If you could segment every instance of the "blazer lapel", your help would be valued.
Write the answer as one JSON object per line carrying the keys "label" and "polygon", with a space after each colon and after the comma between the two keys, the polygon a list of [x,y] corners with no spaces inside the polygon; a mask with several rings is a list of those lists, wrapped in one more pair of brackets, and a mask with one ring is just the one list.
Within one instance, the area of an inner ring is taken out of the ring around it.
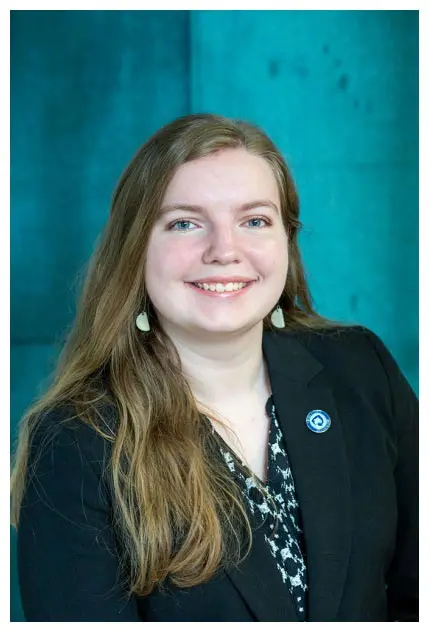
{"label": "blazer lapel", "polygon": [[284,621],[298,621],[293,600],[288,589],[287,584],[283,582],[261,528],[253,529],[253,542],[250,552],[244,561],[237,567],[227,572],[228,577],[240,594],[257,621],[279,622]]}
{"label": "blazer lapel", "polygon": [[[343,590],[349,558],[351,538],[351,506],[350,483],[343,432],[330,382],[326,378],[323,367],[289,331],[279,332],[265,332],[263,338],[263,350],[267,362],[275,405],[286,443],[302,518],[308,574],[308,621],[335,621]],[[331,417],[331,426],[325,433],[314,433],[306,426],[306,417],[311,410],[323,410]]]}

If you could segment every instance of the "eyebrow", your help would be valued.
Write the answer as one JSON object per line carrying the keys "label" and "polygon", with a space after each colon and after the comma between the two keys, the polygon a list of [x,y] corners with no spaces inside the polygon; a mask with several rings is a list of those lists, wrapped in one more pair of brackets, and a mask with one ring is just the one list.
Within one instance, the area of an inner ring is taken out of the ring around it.
{"label": "eyebrow", "polygon": [[[205,212],[205,208],[201,206],[185,204],[180,203],[178,204],[173,204],[164,206],[160,209],[159,216],[161,217],[171,212],[179,210],[197,214]],[[268,207],[274,210],[279,215],[279,210],[276,204],[269,200],[264,199],[262,200],[257,200],[243,204],[237,209],[241,212],[248,211],[257,207]]]}

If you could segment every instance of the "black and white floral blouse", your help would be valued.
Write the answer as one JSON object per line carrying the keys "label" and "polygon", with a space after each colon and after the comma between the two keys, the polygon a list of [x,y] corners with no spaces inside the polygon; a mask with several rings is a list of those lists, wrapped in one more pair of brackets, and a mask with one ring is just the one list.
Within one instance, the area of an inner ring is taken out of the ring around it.
{"label": "black and white floral blouse", "polygon": [[258,484],[250,471],[248,475],[238,463],[237,455],[226,445],[220,446],[221,453],[227,465],[236,478],[241,487],[248,506],[251,513],[264,528],[264,536],[273,556],[283,581],[287,586],[296,605],[297,614],[300,621],[306,621],[306,611],[307,573],[304,555],[303,540],[298,503],[296,499],[294,483],[283,436],[277,419],[273,396],[269,397],[266,406],[266,411],[271,419],[269,436],[268,469],[267,480],[264,488],[270,495],[276,506],[276,511],[271,500],[258,488]]}

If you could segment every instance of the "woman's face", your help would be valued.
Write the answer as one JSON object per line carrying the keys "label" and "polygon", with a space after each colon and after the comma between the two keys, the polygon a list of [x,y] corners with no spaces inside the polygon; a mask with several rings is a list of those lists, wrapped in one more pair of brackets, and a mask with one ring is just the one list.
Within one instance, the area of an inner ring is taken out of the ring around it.
{"label": "woman's face", "polygon": [[252,155],[243,149],[226,149],[182,165],[176,172],[165,193],[160,214],[151,234],[148,248],[145,281],[148,294],[163,328],[170,334],[185,332],[202,335],[245,331],[258,324],[275,306],[285,285],[288,265],[287,238],[280,214],[280,199],[276,180],[269,165],[262,158]]}

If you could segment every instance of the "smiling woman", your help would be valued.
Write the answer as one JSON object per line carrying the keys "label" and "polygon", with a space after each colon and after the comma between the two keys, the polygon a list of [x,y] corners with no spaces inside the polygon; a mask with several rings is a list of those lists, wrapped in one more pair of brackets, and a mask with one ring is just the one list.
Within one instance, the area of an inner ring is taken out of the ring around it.
{"label": "smiling woman", "polygon": [[270,139],[257,126],[204,113],[179,119],[159,130],[143,145],[120,178],[103,238],[90,267],[76,321],[61,358],[53,385],[22,419],[12,478],[13,521],[18,531],[18,561],[23,608],[28,621],[417,621],[417,400],[387,348],[370,330],[328,321],[313,310],[297,243],[300,226],[298,198],[286,163]]}

